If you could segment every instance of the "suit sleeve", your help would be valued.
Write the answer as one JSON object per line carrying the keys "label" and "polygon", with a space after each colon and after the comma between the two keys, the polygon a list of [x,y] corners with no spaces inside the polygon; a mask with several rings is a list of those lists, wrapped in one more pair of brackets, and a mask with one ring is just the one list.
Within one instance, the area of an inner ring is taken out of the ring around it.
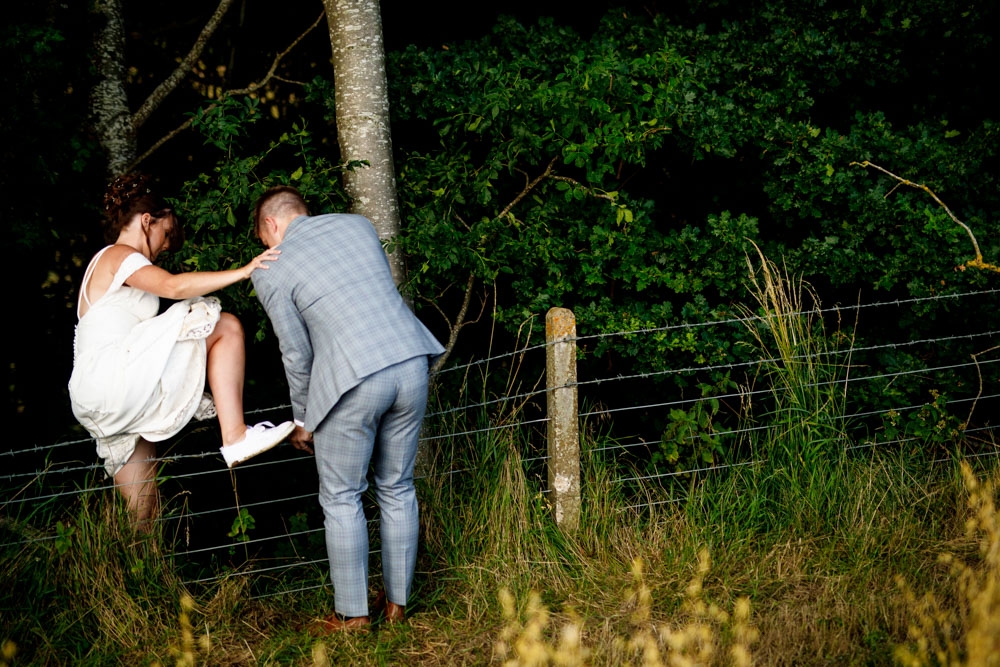
{"label": "suit sleeve", "polygon": [[280,290],[258,270],[252,274],[252,281],[258,297],[271,323],[277,337],[288,384],[294,419],[300,423],[304,422],[313,360],[313,349],[306,324],[294,303],[290,290]]}

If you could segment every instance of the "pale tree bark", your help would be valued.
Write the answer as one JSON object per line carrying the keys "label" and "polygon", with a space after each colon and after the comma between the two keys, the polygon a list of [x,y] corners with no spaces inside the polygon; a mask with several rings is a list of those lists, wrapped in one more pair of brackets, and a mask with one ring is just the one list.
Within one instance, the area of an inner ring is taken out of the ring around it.
{"label": "pale tree bark", "polygon": [[[395,179],[389,119],[389,105],[379,0],[324,0],[332,47],[335,89],[335,111],[339,146],[343,162],[363,161],[368,163],[345,172],[344,181],[345,189],[352,202],[352,212],[363,215],[372,221],[381,239],[388,242],[398,234],[401,226]],[[401,252],[395,251],[388,255],[396,286],[405,284],[405,269]]]}
{"label": "pale tree bark", "polygon": [[95,40],[95,65],[99,79],[90,97],[95,131],[107,157],[107,176],[111,178],[125,173],[135,166],[137,151],[137,132],[150,115],[190,72],[233,0],[221,0],[214,13],[200,33],[191,49],[175,70],[158,86],[133,115],[129,109],[126,87],[125,38],[123,0],[96,0],[95,11],[105,20]]}
{"label": "pale tree bark", "polygon": [[95,62],[98,78],[91,97],[91,105],[94,118],[94,127],[99,142],[107,156],[107,174],[109,178],[124,173],[136,154],[136,132],[129,109],[126,90],[125,53],[125,36],[122,6],[122,0],[97,0],[95,10],[105,21],[95,41]]}

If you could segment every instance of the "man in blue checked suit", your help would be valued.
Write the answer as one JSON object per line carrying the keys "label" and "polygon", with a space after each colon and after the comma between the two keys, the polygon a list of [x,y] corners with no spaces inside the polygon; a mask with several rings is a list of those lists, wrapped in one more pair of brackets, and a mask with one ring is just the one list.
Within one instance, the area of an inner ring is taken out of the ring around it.
{"label": "man in blue checked suit", "polygon": [[361,500],[369,467],[373,466],[375,492],[380,511],[384,589],[373,604],[390,622],[403,620],[415,569],[419,523],[413,473],[418,437],[427,401],[429,360],[445,350],[408,308],[395,287],[378,235],[367,218],[347,214],[309,215],[304,200],[295,188],[281,186],[268,190],[256,203],[254,221],[256,234],[268,248],[279,247],[282,255],[265,271],[253,272],[253,285],[277,335],[290,392],[295,428],[289,439],[296,448],[316,455],[336,613],[312,627],[324,633],[368,627],[368,532]]}

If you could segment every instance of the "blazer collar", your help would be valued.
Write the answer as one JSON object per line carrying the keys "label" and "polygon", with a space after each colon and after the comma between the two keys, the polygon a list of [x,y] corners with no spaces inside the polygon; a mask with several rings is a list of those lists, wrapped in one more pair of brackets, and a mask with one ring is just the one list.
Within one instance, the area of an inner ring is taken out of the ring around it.
{"label": "blazer collar", "polygon": [[304,221],[310,216],[300,215],[295,218],[291,221],[286,229],[282,239],[282,244],[293,234],[299,229],[304,226],[305,222]]}

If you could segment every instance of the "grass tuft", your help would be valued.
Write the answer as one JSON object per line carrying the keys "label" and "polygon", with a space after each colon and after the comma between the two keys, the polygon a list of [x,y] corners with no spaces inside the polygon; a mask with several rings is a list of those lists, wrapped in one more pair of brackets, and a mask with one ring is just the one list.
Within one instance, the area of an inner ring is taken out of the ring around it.
{"label": "grass tuft", "polygon": [[[744,307],[750,329],[765,362],[762,366],[763,379],[768,383],[770,394],[761,416],[768,429],[752,446],[754,457],[761,463],[754,467],[754,507],[763,521],[771,525],[777,520],[807,531],[821,529],[836,517],[829,511],[838,507],[843,498],[837,495],[842,488],[842,467],[847,440],[844,430],[846,388],[841,367],[836,362],[836,343],[844,337],[828,335],[820,311],[818,297],[804,281],[789,274],[763,255],[758,247],[758,266],[747,257],[750,292],[760,309],[756,312]],[[752,416],[755,407],[751,404],[746,411]]]}

